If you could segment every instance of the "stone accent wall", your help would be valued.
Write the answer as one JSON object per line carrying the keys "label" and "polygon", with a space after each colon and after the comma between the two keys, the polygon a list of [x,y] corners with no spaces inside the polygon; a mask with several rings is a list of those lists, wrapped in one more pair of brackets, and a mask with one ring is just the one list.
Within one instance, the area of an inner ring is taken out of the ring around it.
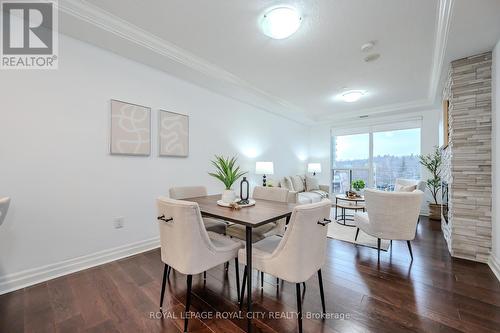
{"label": "stone accent wall", "polygon": [[443,179],[449,183],[449,222],[447,226],[443,221],[443,231],[452,255],[457,257],[484,262],[488,260],[492,246],[491,231],[492,227],[491,216],[492,193],[491,162],[491,133],[492,127],[491,110],[491,77],[492,55],[490,51],[486,53],[457,60],[451,63],[450,76],[444,92],[450,101],[449,114],[450,137],[448,147],[443,153]]}

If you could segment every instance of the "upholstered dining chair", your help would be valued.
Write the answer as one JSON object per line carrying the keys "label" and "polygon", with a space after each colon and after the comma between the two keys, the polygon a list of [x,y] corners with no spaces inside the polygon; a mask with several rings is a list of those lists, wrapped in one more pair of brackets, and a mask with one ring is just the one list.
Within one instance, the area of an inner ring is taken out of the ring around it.
{"label": "upholstered dining chair", "polygon": [[416,226],[424,193],[418,189],[411,192],[390,192],[371,189],[366,189],[364,194],[365,198],[366,212],[359,212],[355,214],[354,223],[357,227],[355,239],[356,241],[360,230],[372,236],[377,238],[378,259],[380,259],[380,249],[381,239],[391,240],[406,240],[411,259],[413,260],[412,250],[410,241],[415,238],[416,230]]}
{"label": "upholstered dining chair", "polygon": [[[161,252],[161,260],[165,263],[160,300],[160,310],[162,310],[168,268],[170,267],[183,274],[187,275],[187,285],[184,332],[188,330],[188,316],[191,300],[192,276],[203,272],[233,259],[238,268],[238,250],[243,246],[241,242],[234,241],[229,238],[214,232],[207,232],[204,226],[199,207],[197,203],[172,199],[163,197],[157,199]],[[239,292],[239,273],[236,269],[236,287]]]}
{"label": "upholstered dining chair", "polygon": [[[179,200],[197,197],[207,196],[207,191],[206,187],[202,186],[187,186],[185,187],[173,187],[169,189],[170,198]],[[206,230],[214,232],[221,234],[226,234],[226,224],[224,221],[208,217],[204,217],[203,220]]]}
{"label": "upholstered dining chair", "polygon": [[[255,269],[269,274],[296,285],[296,290],[298,321],[299,332],[302,332],[302,318],[301,285],[317,272],[318,276],[323,317],[326,312],[321,269],[324,264],[326,256],[327,234],[331,205],[330,200],[324,200],[320,202],[295,206],[290,221],[283,237],[271,236],[253,244],[252,257],[252,264]],[[242,288],[242,294],[240,298],[240,309],[242,305],[245,291],[246,280],[250,275],[245,266]],[[246,251],[242,248],[238,253],[239,261],[246,265]]]}
{"label": "upholstered dining chair", "polygon": [[0,198],[0,225],[2,225],[2,224],[5,219],[10,203],[10,198],[8,197],[3,197],[5,198]]}
{"label": "upholstered dining chair", "polygon": [[[253,191],[252,198],[256,199],[280,202],[287,202],[291,203],[288,189],[276,187],[268,187],[256,186]],[[285,230],[286,219],[284,218],[278,221],[269,223],[259,227],[252,228],[252,241],[256,242],[273,235],[282,234]],[[227,235],[239,239],[246,240],[245,227],[237,224],[234,224],[227,227],[226,232]]]}

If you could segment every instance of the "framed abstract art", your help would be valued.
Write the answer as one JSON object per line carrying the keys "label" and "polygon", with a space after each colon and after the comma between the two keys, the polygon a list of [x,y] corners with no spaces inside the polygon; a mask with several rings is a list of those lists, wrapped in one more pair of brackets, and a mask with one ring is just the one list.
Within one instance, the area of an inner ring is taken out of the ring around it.
{"label": "framed abstract art", "polygon": [[189,116],[164,110],[159,110],[158,118],[159,128],[158,126],[159,144],[159,156],[168,156],[187,157],[189,153]]}
{"label": "framed abstract art", "polygon": [[116,100],[111,100],[111,129],[110,154],[125,155],[149,156],[151,152],[151,108]]}

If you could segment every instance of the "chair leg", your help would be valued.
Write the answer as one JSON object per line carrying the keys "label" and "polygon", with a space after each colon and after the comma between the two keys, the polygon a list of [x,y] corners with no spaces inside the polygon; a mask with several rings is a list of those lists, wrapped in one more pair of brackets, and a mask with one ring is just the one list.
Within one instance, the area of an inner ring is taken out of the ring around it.
{"label": "chair leg", "polygon": [[206,271],[204,271],[203,276],[204,281],[206,281],[206,277],[207,277]]}
{"label": "chair leg", "polygon": [[381,239],[379,238],[377,238],[377,244],[378,258],[378,262],[380,259],[380,253],[381,243]]}
{"label": "chair leg", "polygon": [[323,284],[322,277],[322,273],[320,268],[318,271],[318,276],[320,292],[322,307],[324,317],[326,314],[326,310],[324,294]]}
{"label": "chair leg", "polygon": [[187,287],[186,302],[185,315],[184,328],[184,332],[188,332],[188,316],[190,307],[191,299],[191,295],[192,279],[192,275],[188,275],[187,278]]}
{"label": "chair leg", "polygon": [[246,284],[247,274],[247,268],[245,265],[244,271],[242,284],[240,300],[240,305],[239,303],[240,310],[242,309],[244,297]]}
{"label": "chair leg", "polygon": [[235,273],[236,277],[237,291],[237,295],[238,303],[240,303],[240,283],[239,270],[239,266],[238,257],[236,257],[235,260]]}
{"label": "chair leg", "polygon": [[407,240],[407,243],[409,251],[411,258],[412,262],[413,260],[413,256],[412,251],[411,244],[409,240]]}
{"label": "chair leg", "polygon": [[167,279],[169,278],[170,274],[172,269],[171,266],[168,266]]}
{"label": "chair leg", "polygon": [[300,283],[296,283],[296,289],[297,307],[298,325],[298,329],[299,333],[302,333],[302,313],[301,298]]}
{"label": "chair leg", "polygon": [[265,288],[264,287],[264,274],[261,270],[261,289]]}
{"label": "chair leg", "polygon": [[356,242],[359,234],[360,229],[358,228],[357,228],[355,238],[355,240]]}
{"label": "chair leg", "polygon": [[229,262],[226,262],[224,265],[224,270],[227,272],[229,268]]}
{"label": "chair leg", "polygon": [[168,272],[170,268],[166,263],[164,266],[164,268],[162,284],[160,299],[160,313],[162,310],[162,308],[164,297],[166,283]]}

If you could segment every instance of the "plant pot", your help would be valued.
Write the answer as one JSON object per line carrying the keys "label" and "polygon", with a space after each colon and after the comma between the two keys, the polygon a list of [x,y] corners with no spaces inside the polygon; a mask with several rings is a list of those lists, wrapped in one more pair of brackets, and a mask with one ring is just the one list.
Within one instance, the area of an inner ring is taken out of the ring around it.
{"label": "plant pot", "polygon": [[441,212],[442,208],[442,205],[440,204],[429,203],[429,219],[434,220],[441,220],[441,216],[442,216]]}
{"label": "plant pot", "polygon": [[234,202],[236,198],[236,195],[234,191],[232,190],[224,190],[222,194],[222,199],[221,197],[222,202],[229,204],[230,203]]}

